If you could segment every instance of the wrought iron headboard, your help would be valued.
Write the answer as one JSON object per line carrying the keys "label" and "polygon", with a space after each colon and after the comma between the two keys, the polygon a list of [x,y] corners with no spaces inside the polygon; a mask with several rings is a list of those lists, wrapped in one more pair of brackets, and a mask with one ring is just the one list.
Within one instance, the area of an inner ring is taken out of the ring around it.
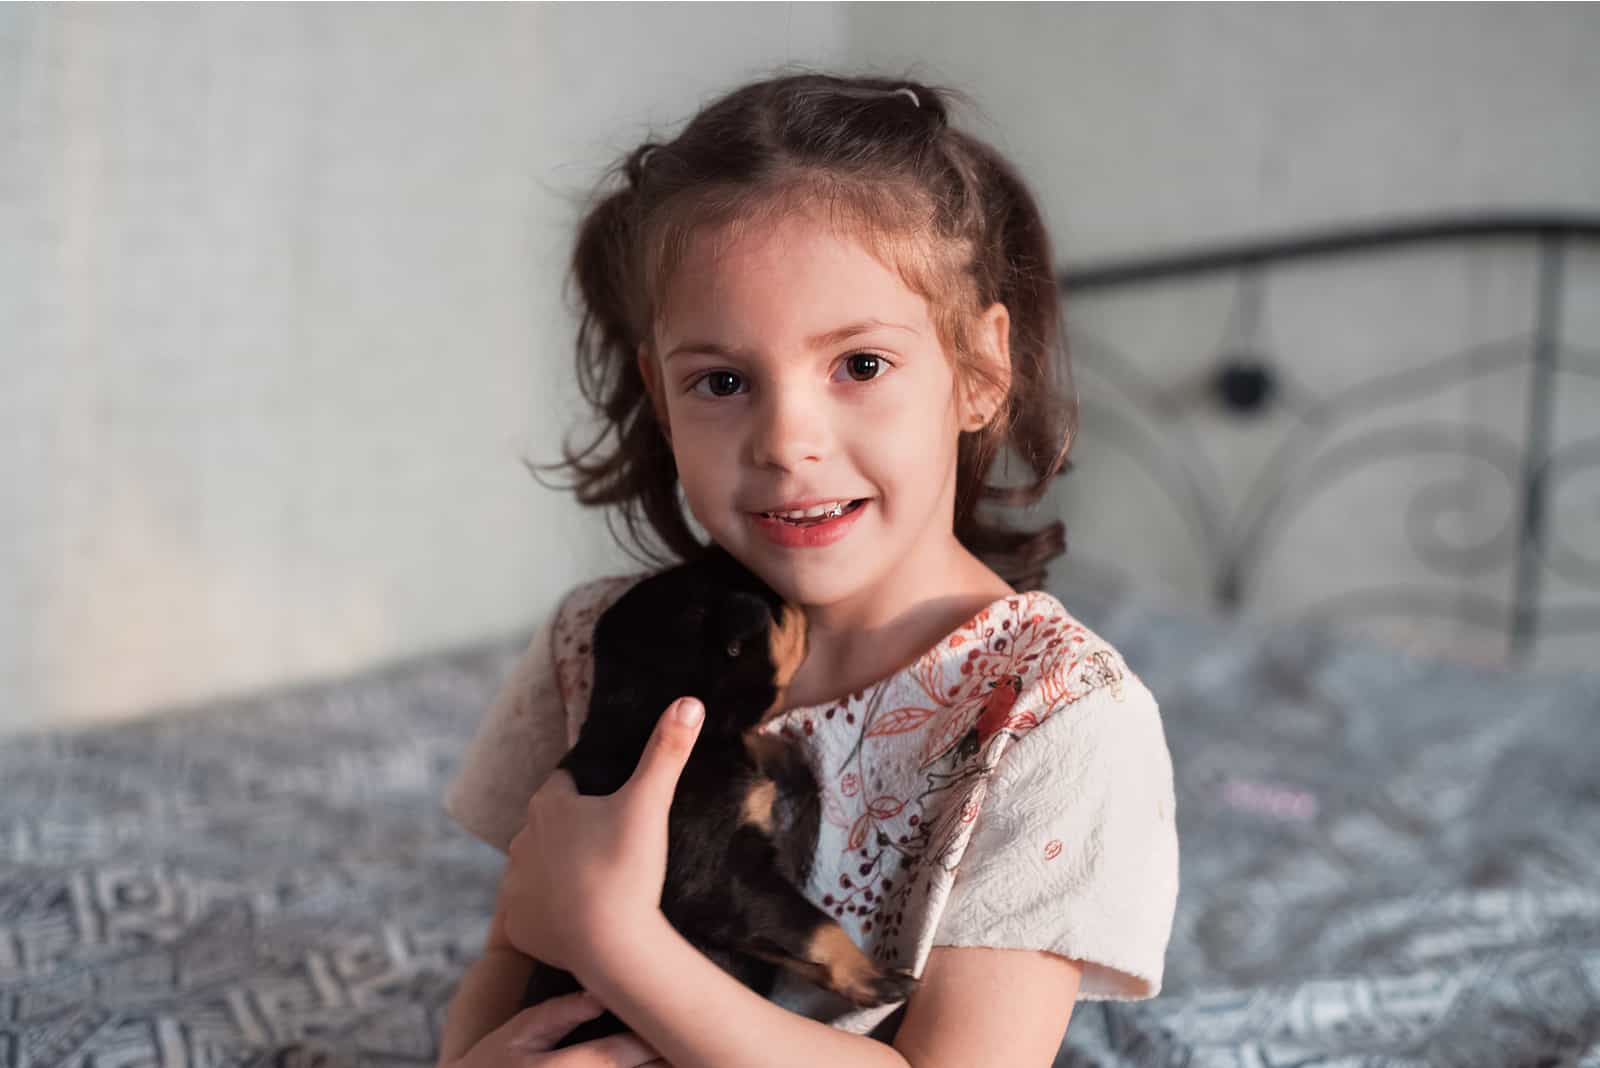
{"label": "wrought iron headboard", "polygon": [[[1526,240],[1537,258],[1531,333],[1525,344],[1470,349],[1420,366],[1380,374],[1326,397],[1300,404],[1292,431],[1251,484],[1243,506],[1233,515],[1185,450],[1181,404],[1110,346],[1074,351],[1075,365],[1088,361],[1109,380],[1137,387],[1120,391],[1120,401],[1137,404],[1167,430],[1153,456],[1149,443],[1121,448],[1168,492],[1215,567],[1213,597],[1218,607],[1235,610],[1249,601],[1253,568],[1287,517],[1335,476],[1379,459],[1420,452],[1463,451],[1500,469],[1514,489],[1519,511],[1487,543],[1463,548],[1432,540],[1429,514],[1443,506],[1438,494],[1418,493],[1407,516],[1411,549],[1426,568],[1461,575],[1514,562],[1511,601],[1452,595],[1452,608],[1506,633],[1506,659],[1523,664],[1541,634],[1600,633],[1600,603],[1542,607],[1541,586],[1547,572],[1585,591],[1600,593],[1600,543],[1580,547],[1549,523],[1548,506],[1557,484],[1583,470],[1600,470],[1600,434],[1589,433],[1552,450],[1553,404],[1559,378],[1565,374],[1600,379],[1600,350],[1560,343],[1563,309],[1574,287],[1568,276],[1568,251],[1576,245],[1600,249],[1600,218],[1553,215],[1495,215],[1469,218],[1442,218],[1257,241],[1067,269],[1059,275],[1070,329],[1077,302],[1143,285],[1231,272],[1240,276],[1231,335],[1248,337],[1261,308],[1263,274],[1283,265],[1400,246],[1467,242],[1489,238]],[[1454,428],[1447,435],[1436,426],[1389,427],[1324,450],[1317,443],[1345,417],[1398,397],[1417,397],[1475,376],[1519,365],[1528,366],[1528,408],[1522,442],[1482,427]],[[1205,387],[1215,405],[1243,417],[1297,401],[1281,388],[1286,365],[1272,354],[1248,347],[1218,353]],[[1385,598],[1427,598],[1417,590],[1357,591],[1314,614],[1369,610]],[[1592,422],[1582,430],[1600,428],[1599,398]]]}

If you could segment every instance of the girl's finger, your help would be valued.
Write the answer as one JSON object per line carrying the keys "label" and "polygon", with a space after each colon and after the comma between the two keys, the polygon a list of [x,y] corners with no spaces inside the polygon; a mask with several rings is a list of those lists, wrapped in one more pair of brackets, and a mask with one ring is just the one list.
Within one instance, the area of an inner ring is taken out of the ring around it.
{"label": "girl's finger", "polygon": [[640,1068],[647,1065],[666,1065],[657,1052],[634,1032],[622,1032],[568,1047],[534,1060],[531,1065],[540,1068]]}
{"label": "girl's finger", "polygon": [[494,1032],[497,1036],[503,1035],[508,1049],[523,1053],[544,1053],[576,1026],[603,1013],[605,1007],[585,992],[581,991],[549,999],[519,1012]]}
{"label": "girl's finger", "polygon": [[565,769],[558,768],[550,772],[537,791],[530,796],[525,809],[530,819],[541,803],[549,803],[553,797],[575,797],[580,796],[576,783],[570,772]]}
{"label": "girl's finger", "polygon": [[579,796],[575,780],[569,771],[564,768],[557,768],[548,775],[541,789],[548,786],[553,794]]}
{"label": "girl's finger", "polygon": [[704,715],[704,704],[694,697],[682,697],[672,703],[663,713],[634,771],[623,787],[633,792],[653,794],[663,806],[669,804],[697,738]]}

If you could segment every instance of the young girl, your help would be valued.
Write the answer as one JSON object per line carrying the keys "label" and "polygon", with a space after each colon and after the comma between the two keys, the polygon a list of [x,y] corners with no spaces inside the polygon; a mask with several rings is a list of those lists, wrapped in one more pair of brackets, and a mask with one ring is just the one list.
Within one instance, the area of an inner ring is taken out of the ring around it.
{"label": "young girl", "polygon": [[[610,797],[581,797],[555,765],[582,727],[593,676],[587,645],[596,619],[640,574],[578,584],[538,632],[470,747],[445,807],[463,827],[510,855],[484,955],[467,974],[449,1012],[440,1063],[503,1063],[521,1038],[519,1062],[552,1065],[1049,1065],[1077,1001],[1156,996],[1178,888],[1171,766],[1155,700],[1115,650],[1040,588],[1046,561],[1063,551],[1062,523],[1021,533],[978,513],[979,499],[1034,502],[1064,465],[1075,422],[1050,242],[1033,198],[1010,165],[989,146],[946,123],[951,92],[912,82],[802,74],[748,84],[706,107],[675,139],[628,153],[624,188],[603,198],[581,224],[572,268],[583,299],[577,368],[616,445],[567,455],[584,505],[618,504],[636,545],[646,525],[675,559],[702,545],[688,518],[807,615],[808,653],[768,731],[807,751],[823,794],[824,820],[807,895],[877,959],[921,978],[897,1022],[893,1005],[864,1010],[785,974],[769,1001],[731,979],[677,934],[659,913],[668,805],[697,728],[665,715],[632,781]],[[572,971],[588,991],[515,1014],[533,957]],[[553,1040],[604,1006],[627,1022],[633,1033],[550,1053]],[[991,462],[1008,445],[1032,472],[1023,486],[989,485]]]}

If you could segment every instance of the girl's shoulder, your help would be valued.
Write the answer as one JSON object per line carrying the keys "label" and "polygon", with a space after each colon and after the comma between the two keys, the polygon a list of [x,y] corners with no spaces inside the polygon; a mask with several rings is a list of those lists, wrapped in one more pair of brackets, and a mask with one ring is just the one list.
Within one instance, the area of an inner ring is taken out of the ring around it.
{"label": "girl's shoulder", "polygon": [[1138,681],[1114,645],[1074,616],[1056,596],[1044,590],[1027,590],[998,599],[963,624],[926,655],[942,669],[994,681],[994,688],[1010,688],[1020,697],[1030,695],[1044,701],[1046,714],[1055,707],[1070,705],[1096,691],[1107,690],[1116,700],[1124,700],[1129,683]]}
{"label": "girl's shoulder", "polygon": [[[968,689],[967,713],[987,758],[981,766],[1012,776],[1031,766],[1053,768],[1060,762],[1107,758],[1113,749],[1133,774],[1169,761],[1157,700],[1113,643],[1076,618],[1052,593],[1030,590],[997,602],[946,641],[955,643],[940,660],[939,669],[945,679],[969,668],[976,681]],[[998,734],[997,745],[986,745]],[[961,666],[952,666],[951,653]]]}
{"label": "girl's shoulder", "polygon": [[959,708],[969,715],[985,716],[984,735],[1002,723],[1012,735],[1022,735],[1056,711],[1103,690],[1117,701],[1149,695],[1113,644],[1076,618],[1055,595],[1043,590],[1027,590],[999,597],[937,642],[914,661],[856,698],[883,703],[920,706],[930,718],[939,718],[939,710]]}
{"label": "girl's shoulder", "polygon": [[594,620],[640,576],[619,576],[587,582],[572,588],[535,629],[465,749],[455,778],[446,789],[444,809],[467,831],[505,853],[524,819],[527,801],[558,764],[575,739],[593,673],[588,648]]}
{"label": "girl's shoulder", "polygon": [[557,688],[566,714],[568,744],[574,743],[586,715],[593,686],[593,659],[591,646],[596,623],[602,614],[633,586],[653,573],[641,571],[607,576],[579,583],[561,599],[551,621],[551,639]]}

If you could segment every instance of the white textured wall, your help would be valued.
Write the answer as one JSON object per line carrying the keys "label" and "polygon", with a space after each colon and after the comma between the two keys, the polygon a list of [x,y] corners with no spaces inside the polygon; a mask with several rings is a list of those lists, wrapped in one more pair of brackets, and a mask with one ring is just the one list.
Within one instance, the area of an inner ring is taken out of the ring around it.
{"label": "white textured wall", "polygon": [[875,63],[910,65],[974,91],[991,121],[988,133],[1038,187],[1066,256],[1081,260],[1421,212],[1529,206],[1594,208],[1600,201],[1600,6],[1544,4],[1194,4],[855,5],[849,9],[848,33]]}
{"label": "white textured wall", "polygon": [[1594,207],[1600,191],[1598,21],[1593,7],[1371,6],[733,5],[249,6],[6,5],[0,13],[0,412],[13,447],[0,451],[0,728],[118,716],[356,668],[527,626],[575,579],[624,564],[599,519],[529,479],[518,456],[552,457],[573,412],[569,316],[559,289],[578,199],[603,165],[647,135],[668,133],[706,97],[788,61],[912,72],[969,88],[987,113],[975,125],[1015,158],[1040,192],[1065,254],[1075,260],[1412,211],[1536,204]]}

